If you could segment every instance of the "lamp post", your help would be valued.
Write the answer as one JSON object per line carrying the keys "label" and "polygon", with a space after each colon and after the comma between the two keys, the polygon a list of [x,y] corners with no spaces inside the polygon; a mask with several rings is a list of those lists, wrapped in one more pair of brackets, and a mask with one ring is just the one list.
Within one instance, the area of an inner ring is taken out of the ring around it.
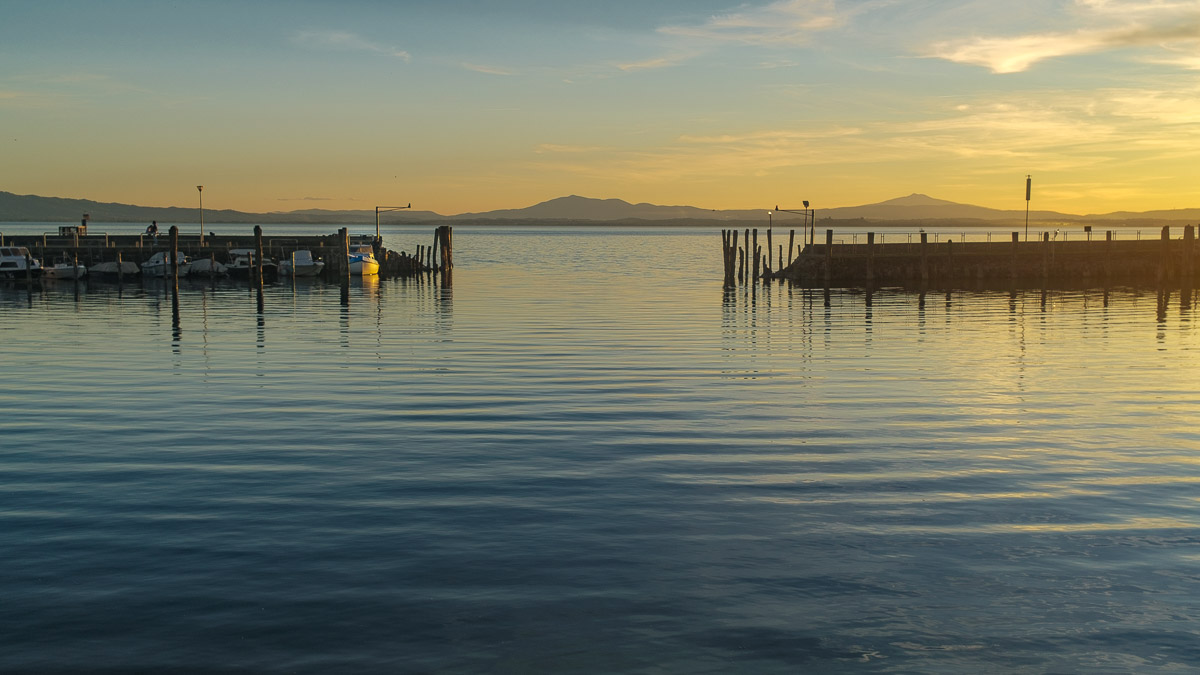
{"label": "lamp post", "polygon": [[380,240],[380,231],[379,214],[382,212],[399,211],[397,210],[411,209],[411,202],[407,206],[375,206],[375,221],[376,231],[375,236],[376,240]]}
{"label": "lamp post", "polygon": [[202,195],[203,185],[198,185],[197,187],[199,195],[200,228],[200,240],[203,245],[204,239],[204,231],[203,208],[203,204]]}
{"label": "lamp post", "polygon": [[1025,197],[1027,205],[1026,207],[1025,230],[1025,240],[1028,241],[1029,210],[1029,204],[1031,196],[1031,176],[1027,174],[1026,185],[1026,190]]}
{"label": "lamp post", "polygon": [[775,211],[790,213],[805,216],[805,227],[810,228],[810,245],[815,243],[815,209],[809,209],[809,200],[803,200],[803,204],[804,208],[802,210],[792,209],[782,209],[776,206]]}

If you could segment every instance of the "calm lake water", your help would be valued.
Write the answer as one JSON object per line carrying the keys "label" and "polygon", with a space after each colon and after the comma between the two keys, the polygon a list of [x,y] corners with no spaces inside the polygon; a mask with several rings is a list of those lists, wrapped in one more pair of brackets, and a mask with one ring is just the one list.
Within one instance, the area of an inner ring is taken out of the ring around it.
{"label": "calm lake water", "polygon": [[[599,229],[457,229],[453,289],[423,281],[355,280],[345,306],[338,287],[318,281],[267,286],[261,302],[244,284],[183,281],[176,296],[160,283],[48,282],[36,289],[0,284],[0,672],[241,671],[292,673],[1167,672],[1200,670],[1200,323],[1194,300],[1132,291],[980,293],[822,292],[777,285],[722,293],[719,231]],[[390,248],[432,242],[432,230],[384,229]]]}

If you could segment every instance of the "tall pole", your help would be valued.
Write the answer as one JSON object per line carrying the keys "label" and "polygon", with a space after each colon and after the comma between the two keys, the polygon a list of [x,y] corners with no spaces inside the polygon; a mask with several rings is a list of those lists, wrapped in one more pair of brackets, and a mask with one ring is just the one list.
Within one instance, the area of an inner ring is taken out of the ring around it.
{"label": "tall pole", "polygon": [[203,243],[204,237],[203,203],[202,196],[203,185],[198,185],[197,187],[199,194],[200,220],[200,239]]}
{"label": "tall pole", "polygon": [[1029,209],[1029,205],[1031,196],[1031,176],[1027,174],[1026,185],[1026,190],[1025,197],[1027,205],[1026,207],[1025,230],[1025,238],[1028,242]]}

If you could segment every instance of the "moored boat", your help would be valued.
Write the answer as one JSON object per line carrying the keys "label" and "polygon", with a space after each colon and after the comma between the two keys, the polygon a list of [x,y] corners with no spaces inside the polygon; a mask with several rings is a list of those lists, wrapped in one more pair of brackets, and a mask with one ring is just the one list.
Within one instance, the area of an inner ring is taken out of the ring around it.
{"label": "moored boat", "polygon": [[[255,267],[255,249],[242,248],[229,250],[230,261],[226,268],[227,273],[231,278],[242,279],[249,279]],[[262,264],[262,280],[267,281],[275,281],[278,276],[278,266],[274,261],[264,257]]]}
{"label": "moored boat", "polygon": [[86,266],[77,263],[73,261],[64,260],[52,265],[43,267],[43,277],[49,279],[58,279],[69,280],[80,279],[87,275],[88,270]]}
{"label": "moored boat", "polygon": [[94,264],[87,271],[93,276],[117,277],[118,276],[135,276],[141,273],[138,265],[131,261],[125,261],[118,263],[113,261]]}
{"label": "moored boat", "polygon": [[317,276],[323,270],[325,263],[314,258],[310,250],[295,250],[289,258],[285,258],[279,265],[280,274],[284,277],[302,277]]}
{"label": "moored boat", "polygon": [[[145,262],[141,265],[142,276],[155,277],[159,278],[171,275],[171,270],[169,256],[169,252],[165,251],[160,251],[153,254],[150,259]],[[187,276],[190,270],[191,262],[186,256],[180,253],[177,261],[179,276]]]}
{"label": "moored boat", "polygon": [[351,244],[349,251],[349,271],[351,275],[364,276],[377,275],[379,270],[379,264],[377,260],[374,256],[374,251],[371,244]]}
{"label": "moored boat", "polygon": [[0,250],[0,279],[24,280],[29,279],[41,279],[43,272],[43,268],[39,261],[31,256],[27,247],[11,246],[2,246]]}
{"label": "moored boat", "polygon": [[227,275],[227,266],[210,258],[199,258],[201,259],[191,261],[188,274],[193,277],[218,278],[223,277]]}

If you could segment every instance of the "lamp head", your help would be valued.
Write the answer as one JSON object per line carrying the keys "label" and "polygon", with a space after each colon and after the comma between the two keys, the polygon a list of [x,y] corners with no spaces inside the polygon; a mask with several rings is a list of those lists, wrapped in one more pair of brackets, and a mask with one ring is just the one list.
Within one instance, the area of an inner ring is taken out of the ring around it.
{"label": "lamp head", "polygon": [[804,207],[807,208],[809,207],[809,202],[808,200],[804,200],[803,203]]}

